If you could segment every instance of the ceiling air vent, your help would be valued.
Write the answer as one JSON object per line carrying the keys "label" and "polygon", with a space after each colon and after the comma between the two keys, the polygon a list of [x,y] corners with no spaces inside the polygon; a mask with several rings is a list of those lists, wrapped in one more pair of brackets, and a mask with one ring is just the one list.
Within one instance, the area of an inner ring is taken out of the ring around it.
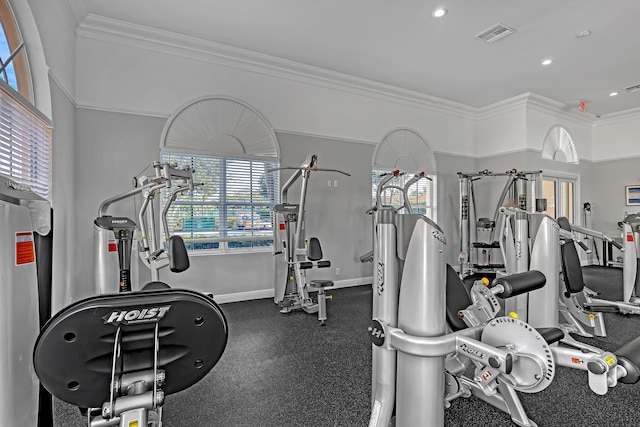
{"label": "ceiling air vent", "polygon": [[625,88],[625,90],[629,92],[629,93],[633,93],[639,91],[640,91],[640,84],[635,85],[631,86]]}
{"label": "ceiling air vent", "polygon": [[492,43],[511,34],[515,32],[515,30],[511,28],[499,23],[475,36],[474,37],[487,43]]}

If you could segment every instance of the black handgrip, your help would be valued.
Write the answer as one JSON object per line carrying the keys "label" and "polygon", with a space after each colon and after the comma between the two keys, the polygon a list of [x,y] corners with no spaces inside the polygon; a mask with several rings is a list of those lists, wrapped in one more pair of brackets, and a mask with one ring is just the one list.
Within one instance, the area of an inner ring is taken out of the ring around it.
{"label": "black handgrip", "polygon": [[299,263],[299,268],[302,269],[310,269],[313,267],[313,263],[308,261],[304,261]]}
{"label": "black handgrip", "polygon": [[620,250],[623,250],[623,246],[618,243],[618,242],[614,240],[610,240],[611,244]]}
{"label": "black handgrip", "polygon": [[492,283],[492,287],[493,287],[501,284],[504,290],[500,293],[496,295],[501,298],[506,298],[518,295],[541,288],[545,285],[546,281],[544,274],[536,270],[515,274],[508,276],[496,278]]}
{"label": "black handgrip", "polygon": [[577,242],[580,247],[586,252],[590,251],[589,250],[589,249],[586,244],[585,244],[581,241],[579,241]]}

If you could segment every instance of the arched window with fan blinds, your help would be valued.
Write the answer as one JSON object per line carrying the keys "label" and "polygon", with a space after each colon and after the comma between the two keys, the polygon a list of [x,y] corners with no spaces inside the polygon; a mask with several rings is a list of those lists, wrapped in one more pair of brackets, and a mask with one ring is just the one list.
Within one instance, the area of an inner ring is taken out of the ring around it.
{"label": "arched window with fan blinds", "polygon": [[[419,179],[409,190],[407,196],[414,213],[420,213],[424,214],[433,220],[437,222],[437,169],[435,157],[426,140],[415,131],[405,128],[399,128],[388,132],[376,147],[373,157],[372,168],[372,203],[376,204],[376,193],[382,174],[396,170],[400,170],[404,175],[398,178],[397,184],[401,186],[416,173],[424,172],[430,180]],[[389,204],[398,207],[403,203],[399,195],[391,192],[382,195],[385,204]]]}
{"label": "arched window with fan blinds", "polygon": [[[571,174],[564,174],[549,172],[544,174],[542,185],[542,195],[547,201],[547,209],[544,213],[554,218],[563,217],[567,218],[573,223],[577,220],[576,215],[576,206],[578,198],[578,176]],[[543,143],[542,154],[542,158],[564,163],[579,164],[579,158],[573,139],[567,129],[558,125],[551,128],[547,134]]]}
{"label": "arched window with fan blinds", "polygon": [[[43,78],[32,73],[27,56],[27,45],[23,40],[23,36],[34,36],[26,32],[22,33],[10,4],[7,0],[0,0],[0,173],[22,184],[28,185],[34,192],[47,199],[51,197],[52,177],[51,169],[52,159],[52,122],[35,106],[36,100],[33,85],[34,78]],[[38,56],[37,50],[31,55]],[[45,107],[42,101],[40,107]],[[29,45],[33,49],[33,42]]]}
{"label": "arched window with fan blinds", "polygon": [[572,138],[568,131],[563,126],[554,126],[548,132],[543,144],[542,154],[542,158],[552,160],[568,163],[578,164],[579,160],[576,148]]}
{"label": "arched window with fan blinds", "polygon": [[206,96],[191,101],[178,108],[167,121],[161,139],[161,161],[189,165],[195,169],[195,182],[200,184],[192,194],[176,199],[168,215],[171,232],[182,236],[189,250],[221,252],[256,250],[270,250],[273,245],[273,234],[272,207],[279,202],[279,173],[269,171],[279,165],[279,145],[272,127],[259,112],[242,101],[222,96]]}

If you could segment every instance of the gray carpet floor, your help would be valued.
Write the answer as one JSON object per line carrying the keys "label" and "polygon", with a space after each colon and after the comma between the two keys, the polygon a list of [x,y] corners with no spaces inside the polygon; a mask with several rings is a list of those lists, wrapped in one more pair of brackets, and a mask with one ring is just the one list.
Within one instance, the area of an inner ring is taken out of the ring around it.
{"label": "gray carpet floor", "polygon": [[[371,380],[371,350],[366,330],[371,317],[371,292],[370,285],[331,291],[335,298],[328,305],[329,319],[326,327],[319,327],[315,316],[302,313],[282,315],[270,299],[224,304],[222,308],[229,322],[229,342],[221,361],[202,381],[187,390],[168,396],[164,408],[164,423],[165,427],[306,426],[368,426]],[[551,386],[538,394],[519,394],[529,416],[540,426],[640,426],[640,384],[630,385],[620,384],[603,397],[589,391],[586,372],[557,367],[556,378]],[[445,426],[513,426],[509,416],[473,397],[455,400],[445,414]],[[582,340],[612,352],[640,334],[640,316],[605,314],[608,337]],[[604,297],[620,298],[622,277],[620,269],[585,268],[585,283]],[[55,399],[55,425],[69,427],[87,425],[77,408]]]}

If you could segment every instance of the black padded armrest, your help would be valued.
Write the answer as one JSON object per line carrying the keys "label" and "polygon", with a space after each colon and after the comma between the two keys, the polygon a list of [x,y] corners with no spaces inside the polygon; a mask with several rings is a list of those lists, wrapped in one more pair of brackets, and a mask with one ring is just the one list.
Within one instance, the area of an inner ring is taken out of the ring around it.
{"label": "black padded armrest", "polygon": [[308,261],[304,261],[299,263],[299,268],[302,269],[310,269],[313,267],[313,263]]}
{"label": "black padded armrest", "polygon": [[506,298],[518,295],[541,288],[545,285],[546,281],[544,274],[536,270],[515,274],[508,276],[496,278],[493,282],[491,286],[503,285],[504,291],[496,295],[500,298]]}
{"label": "black padded armrest", "polygon": [[317,267],[320,268],[327,268],[331,266],[331,261],[327,260],[323,260],[325,261],[318,261],[317,263]]}

